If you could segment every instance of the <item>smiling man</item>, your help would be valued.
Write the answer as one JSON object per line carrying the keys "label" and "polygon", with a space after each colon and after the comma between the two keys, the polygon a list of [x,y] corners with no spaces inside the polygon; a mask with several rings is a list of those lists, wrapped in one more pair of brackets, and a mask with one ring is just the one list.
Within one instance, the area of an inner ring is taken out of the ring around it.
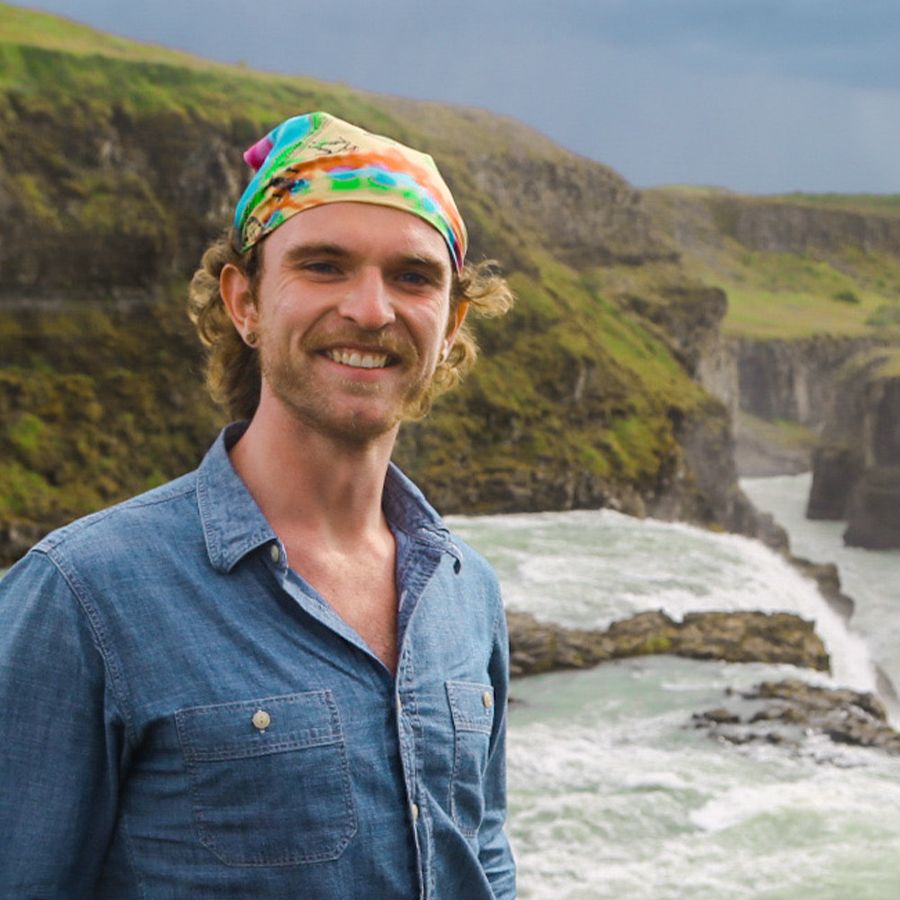
{"label": "smiling man", "polygon": [[496,578],[484,560],[450,533],[413,484],[389,462],[401,421],[423,415],[436,393],[454,384],[475,360],[466,313],[500,314],[511,302],[505,283],[485,268],[464,266],[466,232],[450,192],[429,156],[321,112],[286,120],[244,155],[257,172],[238,204],[232,232],[208,250],[191,286],[191,314],[209,350],[208,384],[233,418],[196,472],[45,537],[0,583],[0,741],[0,896],[52,898],[509,898],[515,895],[514,863],[504,833],[508,638]]}

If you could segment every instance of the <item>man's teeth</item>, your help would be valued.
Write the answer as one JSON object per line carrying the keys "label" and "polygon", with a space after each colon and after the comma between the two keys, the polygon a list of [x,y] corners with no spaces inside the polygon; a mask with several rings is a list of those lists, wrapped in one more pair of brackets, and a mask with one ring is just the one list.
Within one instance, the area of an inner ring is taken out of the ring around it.
{"label": "man's teeth", "polygon": [[325,353],[330,359],[341,364],[352,367],[369,369],[382,367],[386,366],[388,359],[388,354],[378,354],[364,353],[357,351],[335,350],[329,350]]}

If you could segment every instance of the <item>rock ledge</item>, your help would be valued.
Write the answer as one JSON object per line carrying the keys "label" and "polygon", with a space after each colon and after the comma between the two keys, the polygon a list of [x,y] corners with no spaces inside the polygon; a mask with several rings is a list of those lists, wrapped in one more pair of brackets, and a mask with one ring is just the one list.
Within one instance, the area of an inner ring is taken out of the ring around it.
{"label": "rock ledge", "polygon": [[762,742],[797,748],[812,734],[824,735],[836,743],[878,749],[893,755],[900,755],[900,734],[887,724],[885,709],[879,700],[869,693],[815,686],[793,678],[778,682],[763,682],[750,691],[736,696],[738,709],[721,707],[693,715],[692,720],[695,727],[708,729],[711,736],[735,744]]}
{"label": "rock ledge", "polygon": [[653,654],[671,654],[698,659],[712,659],[734,662],[786,663],[828,672],[830,664],[827,652],[812,623],[788,613],[738,612],[695,612],[686,614],[680,623],[660,611],[650,611],[616,622],[604,630],[569,629],[552,623],[541,622],[525,612],[508,612],[511,657],[510,672],[513,677],[543,673],[561,669],[586,668],[608,660]]}

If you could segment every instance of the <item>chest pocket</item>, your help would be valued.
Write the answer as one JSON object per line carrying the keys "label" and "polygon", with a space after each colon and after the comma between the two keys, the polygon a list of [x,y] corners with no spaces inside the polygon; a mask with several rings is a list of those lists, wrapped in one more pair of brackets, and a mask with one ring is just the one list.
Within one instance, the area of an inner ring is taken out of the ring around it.
{"label": "chest pocket", "polygon": [[174,717],[191,784],[195,826],[200,842],[225,864],[237,866],[290,865],[338,859],[356,832],[357,822],[340,714],[330,691],[325,690],[179,710]]}
{"label": "chest pocket", "polygon": [[454,758],[450,788],[450,809],[453,820],[463,833],[470,837],[476,834],[483,818],[485,805],[483,780],[487,764],[494,711],[494,693],[491,685],[453,681],[447,681],[446,686],[453,723],[454,735]]}

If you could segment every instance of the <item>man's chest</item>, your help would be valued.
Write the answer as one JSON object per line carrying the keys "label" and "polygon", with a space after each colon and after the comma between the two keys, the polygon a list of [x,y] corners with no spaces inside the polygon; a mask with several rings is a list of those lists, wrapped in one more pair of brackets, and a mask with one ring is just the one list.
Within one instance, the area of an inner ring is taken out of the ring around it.
{"label": "man's chest", "polygon": [[[155,888],[176,880],[226,879],[247,889],[265,875],[267,896],[289,896],[300,885],[309,896],[330,896],[325,882],[361,877],[374,896],[414,896],[416,879],[415,837],[431,846],[431,828],[473,834],[482,813],[482,787],[494,714],[491,631],[496,612],[473,587],[463,590],[449,562],[436,568],[411,565],[400,580],[413,609],[405,630],[396,675],[392,678],[354,631],[299,578],[267,554],[211,585],[200,581],[169,586],[166,602],[149,603],[136,615],[106,621],[104,631],[116,651],[132,734],[122,806],[129,828],[130,855],[143,880]],[[378,834],[383,853],[374,853],[364,835]],[[362,576],[350,582],[361,593],[372,592]]]}
{"label": "man's chest", "polygon": [[396,579],[396,554],[392,545],[383,552],[364,554],[313,553],[307,548],[287,548],[288,558],[293,569],[328,603],[338,616],[358,634],[377,657],[392,671],[396,668],[398,595]]}

